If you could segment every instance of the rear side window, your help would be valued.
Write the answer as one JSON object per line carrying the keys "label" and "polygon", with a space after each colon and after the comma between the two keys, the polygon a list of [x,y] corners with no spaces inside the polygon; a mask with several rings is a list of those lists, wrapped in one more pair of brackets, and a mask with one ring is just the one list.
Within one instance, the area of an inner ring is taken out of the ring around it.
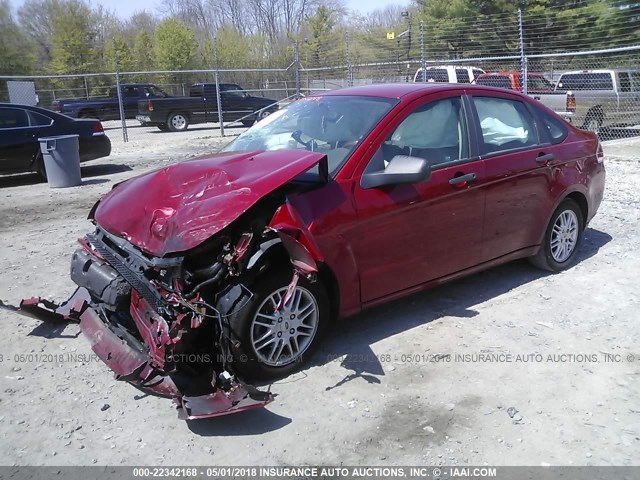
{"label": "rear side window", "polygon": [[630,76],[628,72],[619,72],[618,76],[620,89],[621,92],[630,92],[631,90],[631,81]]}
{"label": "rear side window", "polygon": [[29,111],[28,113],[30,121],[31,126],[49,126],[53,123],[52,119],[42,114],[33,111]]}
{"label": "rear side window", "polygon": [[484,73],[486,73],[485,72],[479,69],[473,69],[473,78],[474,80],[478,78],[478,76]]}
{"label": "rear side window", "polygon": [[561,91],[576,90],[613,90],[613,83],[611,73],[577,73],[575,74],[566,74],[562,75],[558,83],[557,90]]}
{"label": "rear side window", "polygon": [[22,109],[12,108],[0,108],[0,128],[4,129],[13,128],[28,127],[29,123],[28,116],[26,111]]}
{"label": "rear side window", "polygon": [[484,145],[480,145],[483,154],[501,151],[512,150],[539,144],[533,120],[526,107],[523,103],[515,100],[491,97],[472,97],[477,112]]}
{"label": "rear side window", "polygon": [[640,72],[631,72],[630,77],[633,91],[640,92]]}
{"label": "rear side window", "polygon": [[562,142],[566,137],[568,133],[568,130],[563,120],[554,117],[543,111],[536,109],[542,121],[543,128],[546,129],[547,133],[552,144],[556,144]]}
{"label": "rear side window", "polygon": [[511,83],[510,79],[506,76],[491,76],[481,77],[476,80],[477,85],[482,85],[507,89],[511,89]]}
{"label": "rear side window", "polygon": [[449,79],[448,73],[446,69],[427,69],[425,82],[448,83]]}
{"label": "rear side window", "polygon": [[456,78],[458,83],[470,83],[469,76],[469,75],[466,69],[457,69],[455,70],[456,74]]}

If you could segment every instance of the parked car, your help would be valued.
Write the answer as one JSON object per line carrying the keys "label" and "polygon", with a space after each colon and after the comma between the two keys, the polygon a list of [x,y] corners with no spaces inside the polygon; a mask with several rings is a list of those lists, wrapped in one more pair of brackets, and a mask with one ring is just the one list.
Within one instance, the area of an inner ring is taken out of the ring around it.
{"label": "parked car", "polygon": [[[138,114],[137,118],[143,125],[154,125],[163,131],[185,131],[190,124],[219,122],[216,84],[201,83],[190,86],[190,97],[175,97],[163,99],[151,99],[138,102]],[[240,120],[244,125],[248,126],[278,110],[277,100],[250,95],[237,84],[220,84],[220,96],[222,104],[223,121],[233,121]]]}
{"label": "parked car", "polygon": [[566,72],[560,76],[556,85],[556,92],[570,92],[575,96],[576,107],[571,119],[573,124],[592,131],[598,132],[603,126],[627,126],[640,124],[640,70],[622,69],[601,69]]}
{"label": "parked car", "polygon": [[311,355],[332,318],[345,316],[518,258],[529,258],[533,264],[550,271],[563,271],[575,263],[586,226],[596,213],[603,196],[605,177],[602,149],[595,133],[576,129],[541,104],[522,94],[488,87],[414,83],[362,86],[306,97],[277,112],[245,131],[220,153],[179,163],[120,183],[98,201],[89,214],[97,229],[85,237],[72,259],[71,276],[79,288],[70,301],[95,353],[121,378],[154,393],[173,397],[185,418],[202,418],[265,405],[273,397],[250,386],[239,379],[279,377],[293,372]]}
{"label": "parked car", "polygon": [[480,75],[485,71],[477,67],[454,65],[443,65],[441,66],[430,66],[423,70],[422,67],[417,70],[414,76],[414,82],[459,83],[471,83]]}
{"label": "parked car", "polygon": [[[523,90],[523,75],[519,72],[512,72],[504,71],[500,72],[485,73],[478,76],[475,81],[476,84],[501,88],[522,92]],[[527,93],[531,94],[540,93],[552,93],[554,90],[554,85],[543,75],[539,73],[527,73]]]}
{"label": "parked car", "polygon": [[102,125],[99,120],[84,119],[77,120],[42,108],[14,104],[0,103],[0,173],[4,174],[36,171],[46,178],[40,146],[38,139],[44,137],[72,134],[79,134],[79,150],[81,162],[109,156],[111,151],[111,144],[109,138],[105,135]]}
{"label": "parked car", "polygon": [[[86,99],[61,99],[54,102],[54,110],[75,118],[96,118],[102,120],[107,120],[120,119],[120,113],[117,87],[113,86],[109,88],[108,97],[102,97]],[[135,83],[131,84],[121,84],[121,94],[124,110],[125,118],[135,118],[138,112],[138,100],[152,98],[165,98],[169,96],[158,87],[152,84],[142,83]]]}

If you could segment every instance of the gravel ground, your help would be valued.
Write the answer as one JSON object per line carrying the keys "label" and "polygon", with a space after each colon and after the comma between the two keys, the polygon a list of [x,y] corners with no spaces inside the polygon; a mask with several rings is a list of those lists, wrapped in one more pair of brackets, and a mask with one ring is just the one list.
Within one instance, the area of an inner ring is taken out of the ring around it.
{"label": "gravel ground", "polygon": [[[631,465],[640,463],[640,346],[640,295],[638,291],[640,264],[640,139],[630,139],[606,143],[607,189],[603,205],[587,231],[579,263],[567,272],[548,276],[522,260],[377,308],[335,324],[310,367],[270,386],[279,397],[265,409],[190,423],[178,420],[169,400],[146,396],[127,384],[114,382],[106,366],[90,357],[91,349],[75,325],[54,326],[0,310],[5,333],[0,338],[0,465],[119,465],[350,464]],[[73,290],[67,266],[77,238],[93,228],[85,218],[95,200],[119,181],[148,170],[215,150],[225,142],[208,128],[191,129],[180,135],[139,128],[130,130],[130,142],[124,145],[118,131],[108,130],[114,146],[111,157],[83,165],[83,186],[65,189],[50,189],[33,175],[0,177],[0,299],[16,305],[21,298],[38,295],[64,301]]]}

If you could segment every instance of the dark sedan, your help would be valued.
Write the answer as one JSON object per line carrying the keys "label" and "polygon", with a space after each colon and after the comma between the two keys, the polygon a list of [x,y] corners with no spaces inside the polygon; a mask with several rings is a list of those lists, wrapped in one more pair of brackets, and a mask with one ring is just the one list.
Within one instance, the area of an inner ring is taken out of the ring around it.
{"label": "dark sedan", "polygon": [[91,119],[74,119],[67,116],[44,109],[30,106],[0,103],[0,174],[9,174],[36,171],[46,178],[38,139],[44,137],[73,134],[79,135],[79,150],[81,162],[108,156],[111,152],[111,142],[104,132],[101,121]]}

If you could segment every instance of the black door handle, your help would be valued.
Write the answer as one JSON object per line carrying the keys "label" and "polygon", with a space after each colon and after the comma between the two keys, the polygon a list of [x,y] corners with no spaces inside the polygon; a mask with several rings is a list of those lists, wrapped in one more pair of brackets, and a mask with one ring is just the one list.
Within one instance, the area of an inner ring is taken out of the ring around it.
{"label": "black door handle", "polygon": [[540,154],[536,159],[535,161],[540,164],[542,165],[546,165],[547,164],[555,158],[553,154]]}
{"label": "black door handle", "polygon": [[474,173],[471,173],[467,174],[455,177],[449,180],[449,184],[453,186],[463,186],[468,183],[472,182],[476,180],[476,174]]}

